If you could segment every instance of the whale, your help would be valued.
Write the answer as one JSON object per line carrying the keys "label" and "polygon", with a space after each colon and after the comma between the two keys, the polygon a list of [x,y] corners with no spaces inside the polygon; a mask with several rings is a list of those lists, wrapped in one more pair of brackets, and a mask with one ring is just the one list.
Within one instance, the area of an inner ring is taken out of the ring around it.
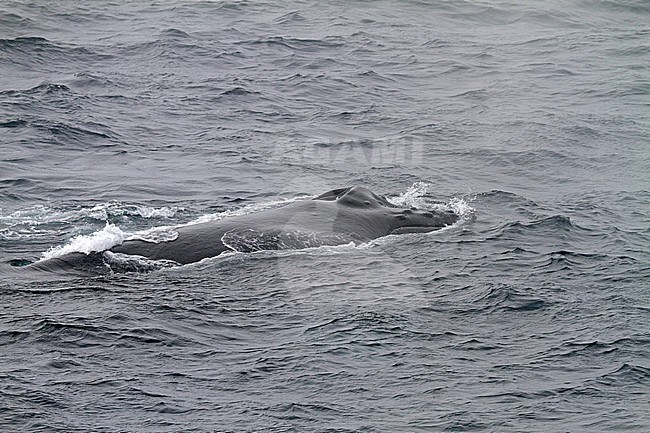
{"label": "whale", "polygon": [[227,217],[212,221],[174,227],[174,239],[160,242],[137,239],[128,240],[105,251],[91,254],[73,253],[35,263],[29,266],[44,270],[56,270],[79,266],[82,262],[96,268],[101,267],[107,257],[138,257],[153,261],[161,261],[177,265],[185,265],[230,252],[247,252],[343,245],[351,243],[356,245],[386,236],[410,233],[431,232],[451,225],[459,221],[459,215],[449,210],[426,210],[414,208],[403,208],[393,204],[384,197],[376,194],[364,187],[356,186],[331,190],[311,199],[296,200],[277,207],[242,215]]}

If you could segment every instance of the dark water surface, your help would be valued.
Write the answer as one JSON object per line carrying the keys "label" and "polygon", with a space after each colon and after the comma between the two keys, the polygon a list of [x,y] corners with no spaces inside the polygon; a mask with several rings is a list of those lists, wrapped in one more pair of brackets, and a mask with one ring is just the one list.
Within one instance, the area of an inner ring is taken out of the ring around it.
{"label": "dark water surface", "polygon": [[[390,432],[415,431],[650,431],[650,7],[646,1],[592,0],[529,2],[488,1],[478,2],[115,2],[1,2],[0,14],[0,431],[15,431],[274,431]],[[352,185],[363,185],[401,204],[424,207],[438,201],[464,215],[460,223],[439,232],[388,237],[365,245],[237,254],[152,272],[94,276],[81,273],[39,274],[13,265],[70,252],[104,249],[137,233],[165,234],[165,227],[225,217]]]}

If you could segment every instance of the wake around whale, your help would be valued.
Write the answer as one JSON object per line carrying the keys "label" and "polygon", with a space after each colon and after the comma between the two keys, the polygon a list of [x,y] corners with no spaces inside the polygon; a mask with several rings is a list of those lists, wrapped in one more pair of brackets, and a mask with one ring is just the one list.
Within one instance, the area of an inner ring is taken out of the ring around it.
{"label": "wake around whale", "polygon": [[161,261],[175,265],[184,265],[232,251],[247,252],[265,250],[296,249],[331,245],[358,244],[389,235],[433,231],[451,225],[459,219],[459,215],[451,211],[433,211],[398,207],[362,186],[331,190],[310,200],[298,200],[279,207],[244,215],[224,218],[219,220],[178,227],[174,229],[177,235],[172,241],[152,242],[141,240],[128,240],[105,251],[87,254],[75,253],[36,262],[28,267],[49,271],[83,267],[106,268],[106,258],[135,256],[151,261]]}

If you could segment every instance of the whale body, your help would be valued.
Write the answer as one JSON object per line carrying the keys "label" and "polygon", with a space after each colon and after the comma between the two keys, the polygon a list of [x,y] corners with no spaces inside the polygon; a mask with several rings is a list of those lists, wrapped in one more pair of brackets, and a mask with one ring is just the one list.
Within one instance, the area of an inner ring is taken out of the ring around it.
{"label": "whale body", "polygon": [[[192,263],[230,251],[248,252],[262,250],[294,249],[330,245],[358,244],[392,234],[396,234],[434,231],[454,223],[460,218],[456,213],[449,211],[432,211],[401,208],[392,204],[382,197],[363,187],[351,187],[332,190],[308,200],[298,200],[279,207],[258,212],[174,228],[177,235],[174,240],[155,243],[142,240],[128,240],[108,250],[112,254],[137,256],[156,261],[166,261],[180,265]],[[74,267],[84,260],[96,265],[101,261],[101,253],[75,253],[35,263],[29,267],[52,270]]]}

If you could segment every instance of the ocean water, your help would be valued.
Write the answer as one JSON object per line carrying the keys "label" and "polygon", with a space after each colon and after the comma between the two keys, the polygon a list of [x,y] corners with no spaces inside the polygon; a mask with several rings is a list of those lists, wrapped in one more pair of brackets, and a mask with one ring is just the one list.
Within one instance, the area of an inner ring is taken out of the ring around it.
{"label": "ocean water", "polygon": [[[261,1],[59,2],[7,0],[0,4],[0,411],[2,432],[118,432],[217,431],[221,432],[650,431],[650,4],[642,0],[502,1],[265,2]],[[427,207],[438,201],[462,214],[461,222],[438,232],[385,237],[364,245],[227,255],[184,266],[98,276],[79,273],[35,273],[17,265],[70,252],[103,249],[136,235],[165,237],[169,227],[251,212],[351,185],[362,185],[402,205]]]}

